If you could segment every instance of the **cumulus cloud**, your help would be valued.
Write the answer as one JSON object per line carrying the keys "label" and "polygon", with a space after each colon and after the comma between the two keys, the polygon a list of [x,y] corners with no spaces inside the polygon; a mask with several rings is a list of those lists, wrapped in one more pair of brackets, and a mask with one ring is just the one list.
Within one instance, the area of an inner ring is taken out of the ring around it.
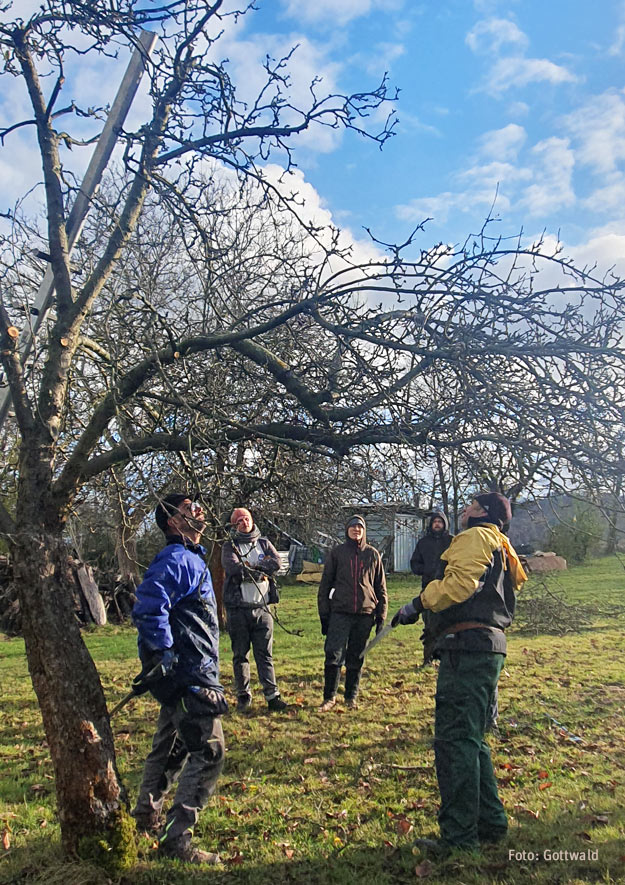
{"label": "cumulus cloud", "polygon": [[465,38],[467,44],[474,53],[486,52],[491,53],[498,53],[504,45],[511,44],[524,49],[528,44],[528,38],[518,27],[515,23],[508,19],[491,18],[477,22]]}
{"label": "cumulus cloud", "polygon": [[299,0],[281,0],[286,15],[309,24],[326,26],[343,26],[353,19],[365,16],[375,10],[392,10],[400,8],[402,4],[401,0],[315,0],[315,2],[304,3]]}
{"label": "cumulus cloud", "polygon": [[519,152],[526,140],[527,136],[525,129],[517,124],[512,123],[500,129],[487,132],[479,139],[480,153],[486,157],[493,157],[500,161],[515,161]]}
{"label": "cumulus cloud", "polygon": [[415,200],[395,207],[396,215],[403,220],[420,221],[427,217],[433,218],[436,224],[445,224],[453,214],[463,213],[470,216],[507,213],[521,209],[531,216],[548,217],[554,212],[574,204],[576,197],[573,187],[573,173],[575,166],[575,155],[567,139],[556,137],[546,138],[524,154],[522,163],[517,156],[526,142],[526,134],[522,127],[512,125],[487,133],[480,139],[474,163],[456,175],[458,189]]}
{"label": "cumulus cloud", "polygon": [[[287,56],[296,47],[281,74],[289,77],[289,104],[296,108],[308,108],[311,101],[310,85],[317,79],[316,93],[320,95],[341,92],[338,80],[342,68],[340,64],[331,61],[322,47],[301,34],[264,34],[245,36],[240,34],[220,40],[217,47],[220,57],[228,57],[228,69],[237,89],[238,99],[252,105],[266,84],[266,73],[264,66],[268,55],[271,59],[279,59]],[[298,146],[304,146],[321,153],[332,151],[337,145],[341,137],[341,131],[317,124],[298,136]],[[301,118],[287,106],[283,110],[282,119],[284,124],[296,122]]]}
{"label": "cumulus cloud", "polygon": [[487,81],[484,85],[484,90],[496,96],[513,87],[524,87],[531,83],[546,82],[554,84],[559,84],[569,82],[577,82],[578,78],[564,67],[556,64],[546,59],[528,58],[518,56],[498,59],[493,66]]}
{"label": "cumulus cloud", "polygon": [[563,208],[571,206],[575,203],[575,195],[572,184],[572,177],[575,164],[575,157],[567,139],[551,137],[540,142],[533,147],[531,152],[535,160],[532,173],[533,183],[525,189],[521,202],[521,206],[526,206],[531,215],[548,215]]}
{"label": "cumulus cloud", "polygon": [[566,115],[563,119],[564,126],[575,140],[579,162],[599,173],[609,173],[615,171],[625,159],[625,92],[610,91],[598,96],[593,96],[573,113]]}
{"label": "cumulus cloud", "polygon": [[480,89],[494,96],[499,96],[513,87],[518,88],[526,86],[531,83],[546,82],[554,84],[569,82],[577,82],[579,78],[565,67],[546,59],[527,57],[524,53],[530,43],[524,32],[510,19],[490,18],[478,21],[465,38],[467,44],[474,53],[484,55],[493,60],[492,65]]}

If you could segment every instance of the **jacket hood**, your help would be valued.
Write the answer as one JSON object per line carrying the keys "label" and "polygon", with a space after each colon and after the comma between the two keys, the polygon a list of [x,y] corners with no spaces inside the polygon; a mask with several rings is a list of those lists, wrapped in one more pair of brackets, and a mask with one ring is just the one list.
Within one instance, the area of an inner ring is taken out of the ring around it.
{"label": "jacket hood", "polygon": [[449,532],[449,522],[447,516],[443,512],[439,511],[433,511],[429,521],[427,530],[429,533],[433,533],[432,528],[432,524],[434,519],[438,518],[442,520],[444,525],[443,532]]}
{"label": "jacket hood", "polygon": [[349,536],[348,531],[349,527],[357,522],[363,526],[364,531],[362,540],[359,546],[364,547],[367,542],[367,529],[365,520],[363,516],[359,514],[354,514],[346,521],[345,528],[345,537],[348,542],[355,543]]}

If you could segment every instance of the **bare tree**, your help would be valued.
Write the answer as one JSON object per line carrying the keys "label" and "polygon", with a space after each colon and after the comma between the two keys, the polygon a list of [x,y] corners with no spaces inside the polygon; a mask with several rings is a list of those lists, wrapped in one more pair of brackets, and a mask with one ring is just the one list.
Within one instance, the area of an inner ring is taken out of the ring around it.
{"label": "bare tree", "polygon": [[[144,488],[157,495],[171,455],[197,487],[211,492],[218,511],[229,495],[255,496],[283,464],[339,463],[350,451],[393,444],[422,453],[488,443],[513,450],[521,438],[528,456],[565,461],[569,469],[619,471],[612,440],[623,419],[623,283],[587,268],[578,269],[544,245],[489,240],[486,229],[459,248],[416,249],[417,232],[400,247],[372,241],[370,260],[359,261],[335,230],[319,230],[284,181],[271,184],[261,165],[274,149],[290,164],[290,138],[319,124],[366,132],[367,115],[389,98],[386,83],[370,93],[322,96],[313,83],[308,108],[298,108],[288,94],[287,59],[266,62],[266,86],[252,103],[239,103],[226,65],[212,61],[225,10],[221,0],[179,0],[163,5],[114,0],[106,5],[49,0],[33,17],[0,26],[6,76],[22,78],[32,106],[32,119],[19,120],[0,133],[7,145],[17,127],[33,127],[44,171],[45,233],[19,217],[12,218],[14,239],[3,243],[0,318],[1,359],[13,400],[19,455],[16,503],[0,508],[0,528],[12,545],[27,654],[55,769],[59,812],[65,849],[117,841],[126,808],[103,691],[70,610],[64,526],[77,495],[107,471],[123,471],[127,488],[140,473]],[[137,28],[150,25],[161,30],[159,49],[148,65],[153,115],[138,132],[125,132],[125,175],[98,199],[74,265],[67,246],[67,216],[75,188],[67,146],[80,141],[56,128],[60,114],[69,128],[75,106],[57,110],[67,64],[89,52],[105,58],[121,46],[136,45]],[[55,310],[30,361],[23,365],[15,343],[36,286],[32,247],[54,271]],[[175,224],[157,223],[146,211],[148,204]],[[382,144],[391,132],[387,126],[371,137]],[[226,182],[236,181],[240,198],[233,199]],[[224,487],[227,473],[237,480]]]}

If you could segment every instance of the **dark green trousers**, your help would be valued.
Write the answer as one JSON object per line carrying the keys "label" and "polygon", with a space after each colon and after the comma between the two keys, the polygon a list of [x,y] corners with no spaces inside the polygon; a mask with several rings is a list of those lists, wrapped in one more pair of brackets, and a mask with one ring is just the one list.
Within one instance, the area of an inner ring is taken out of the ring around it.
{"label": "dark green trousers", "polygon": [[489,749],[483,737],[489,724],[493,701],[504,659],[503,654],[484,652],[442,651],[437,683],[434,744],[437,776],[441,798],[439,821],[442,840],[450,845],[471,848],[477,847],[479,841],[496,841],[504,836],[507,829],[507,818],[499,797]]}

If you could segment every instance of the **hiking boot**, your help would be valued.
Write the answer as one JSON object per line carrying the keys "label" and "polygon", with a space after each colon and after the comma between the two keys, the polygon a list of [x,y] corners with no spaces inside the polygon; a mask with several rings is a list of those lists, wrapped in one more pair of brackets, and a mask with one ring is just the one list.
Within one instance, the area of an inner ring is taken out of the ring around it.
{"label": "hiking boot", "polygon": [[251,709],[252,699],[250,695],[240,695],[237,700],[237,712],[242,713],[247,712]]}
{"label": "hiking boot", "polygon": [[420,852],[429,858],[442,859],[448,856],[451,850],[451,846],[439,839],[425,838],[417,838],[413,843],[413,852]]}
{"label": "hiking boot", "polygon": [[287,709],[287,703],[278,695],[268,700],[268,710],[271,712],[282,712]]}
{"label": "hiking boot", "polygon": [[336,703],[336,699],[334,698],[325,699],[319,707],[317,711],[323,713],[328,712],[334,707]]}
{"label": "hiking boot", "polygon": [[218,854],[201,850],[192,845],[190,837],[182,837],[178,839],[166,840],[160,843],[157,854],[161,858],[169,858],[192,864],[218,864],[222,861]]}
{"label": "hiking boot", "polygon": [[421,853],[435,860],[442,860],[447,858],[451,855],[479,852],[479,844],[451,844],[441,839],[423,838],[417,838],[413,843],[413,853]]}
{"label": "hiking boot", "polygon": [[345,705],[347,709],[353,710],[358,709],[358,705],[356,699],[357,698],[346,698],[345,701]]}
{"label": "hiking boot", "polygon": [[150,835],[156,835],[162,827],[162,817],[160,812],[153,810],[145,812],[133,812],[132,815],[135,819],[137,831],[140,832],[144,832]]}

